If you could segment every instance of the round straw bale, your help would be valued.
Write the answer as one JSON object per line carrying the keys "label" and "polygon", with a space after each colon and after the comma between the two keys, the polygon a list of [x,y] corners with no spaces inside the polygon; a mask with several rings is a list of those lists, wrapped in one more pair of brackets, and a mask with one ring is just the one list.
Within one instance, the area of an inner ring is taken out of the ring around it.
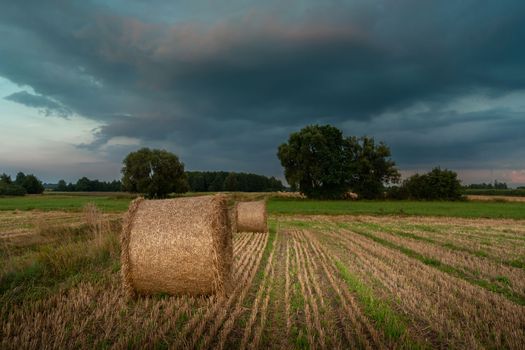
{"label": "round straw bale", "polygon": [[195,197],[160,200],[145,200],[140,198],[132,202],[125,218],[121,237],[122,245],[121,259],[123,284],[129,295],[161,293],[194,295],[217,294],[226,294],[230,288],[230,280],[233,251],[229,216],[225,195]]}
{"label": "round straw bale", "polygon": [[237,203],[235,210],[236,212],[236,228],[237,232],[267,232],[267,218],[266,203],[263,199],[262,201],[242,202]]}

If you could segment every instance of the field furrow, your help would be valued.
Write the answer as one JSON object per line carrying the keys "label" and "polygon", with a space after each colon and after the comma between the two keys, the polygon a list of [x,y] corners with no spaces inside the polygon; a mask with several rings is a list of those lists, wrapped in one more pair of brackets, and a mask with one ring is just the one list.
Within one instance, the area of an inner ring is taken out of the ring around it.
{"label": "field furrow", "polygon": [[[436,237],[439,242],[446,242],[447,240],[456,241],[459,247],[472,247],[472,250],[492,250],[496,252],[503,250],[507,250],[507,257],[512,256],[518,256],[524,253],[525,245],[525,230],[519,229],[525,226],[525,223],[519,221],[497,220],[484,220],[480,219],[474,220],[458,219],[412,218],[408,220],[400,218],[368,217],[362,217],[357,220],[357,223],[373,224],[381,226],[384,228],[394,228],[421,235],[431,239]],[[354,220],[345,220],[339,217],[337,221],[350,223]]]}
{"label": "field furrow", "polygon": [[366,233],[411,250],[428,258],[436,260],[459,269],[472,278],[478,278],[485,279],[491,283],[498,285],[500,288],[507,289],[519,295],[523,298],[525,294],[525,270],[519,268],[515,268],[502,263],[498,263],[491,259],[480,257],[464,252],[451,250],[438,245],[430,244],[391,234],[374,231],[366,231]]}
{"label": "field furrow", "polygon": [[312,318],[311,304],[309,296],[306,289],[306,284],[304,280],[304,270],[296,239],[293,242],[293,249],[294,253],[295,261],[298,271],[298,279],[300,286],[302,296],[305,298],[304,307],[304,315],[305,315],[307,335],[309,346],[315,348],[317,343],[316,338],[317,338],[315,333],[314,326]]}
{"label": "field furrow", "polygon": [[[259,313],[259,321],[255,328],[253,338],[249,346],[250,349],[258,349],[261,343],[263,333],[266,325],[268,314],[268,308],[270,299],[273,280],[275,276],[275,264],[273,263],[274,259],[273,259],[276,246],[275,244],[274,246],[269,259],[268,260],[268,265],[271,265],[271,269],[269,275],[270,276],[266,275],[267,278],[261,283],[267,285],[266,294]],[[241,345],[241,349],[243,348]],[[246,335],[246,329],[245,332]]]}
{"label": "field furrow", "polygon": [[258,314],[263,312],[260,307],[260,305],[263,301],[264,294],[269,295],[269,290],[270,286],[268,282],[268,277],[272,270],[273,264],[273,258],[276,247],[276,245],[274,244],[264,271],[263,277],[258,289],[256,297],[252,305],[252,311],[249,318],[248,322],[245,327],[243,333],[243,337],[240,344],[240,349],[245,349],[251,336]]}
{"label": "field furrow", "polygon": [[290,292],[291,288],[290,265],[290,241],[288,238],[286,241],[286,250],[285,273],[285,293],[284,297],[286,326],[286,337],[289,338],[290,336],[292,323],[291,314],[291,307]]}
{"label": "field furrow", "polygon": [[233,326],[236,319],[242,311],[242,305],[251,286],[256,273],[261,261],[264,249],[267,243],[268,235],[266,234],[256,234],[265,237],[263,246],[258,249],[256,256],[256,262],[242,281],[235,283],[239,283],[239,289],[234,291],[223,308],[213,322],[202,343],[202,348],[208,348],[214,341],[217,333],[225,321],[225,325],[219,337],[219,347],[223,346]]}
{"label": "field furrow", "polygon": [[[398,222],[380,225],[372,222],[363,222],[351,224],[351,229],[355,226],[363,226],[372,228],[376,228],[380,231],[394,233],[401,236],[409,237],[444,247],[452,250],[463,251],[477,256],[490,258],[503,264],[511,266],[525,267],[525,235],[510,236],[492,231],[489,229],[482,230],[469,227],[449,227],[437,228],[433,226],[421,225],[411,225],[404,223]],[[516,263],[521,260],[521,264]]]}
{"label": "field furrow", "polygon": [[233,253],[234,257],[239,255],[251,241],[251,237],[247,234],[238,233],[234,235],[233,246]]}
{"label": "field furrow", "polygon": [[[320,320],[319,306],[318,305],[312,289],[312,285],[310,280],[308,277],[308,273],[309,269],[304,252],[295,232],[293,233],[294,239],[294,246],[296,253],[296,260],[299,266],[299,280],[301,284],[301,288],[306,298],[307,306],[306,312],[307,317],[311,309],[311,318],[313,318],[313,324],[315,328],[315,341],[312,336],[312,343],[309,344],[314,348],[318,347],[323,349],[326,348],[326,339],[325,331],[321,325]],[[307,325],[309,321],[312,326],[312,320],[307,319]]]}
{"label": "field furrow", "polygon": [[397,222],[388,225],[384,224],[380,224],[360,220],[359,222],[341,223],[339,225],[344,225],[351,229],[365,229],[389,233],[440,246],[452,250],[466,252],[476,256],[489,258],[495,261],[512,266],[511,260],[518,258],[525,254],[525,242],[518,242],[497,237],[496,235],[480,237],[451,230],[451,229],[443,231],[433,228],[430,230],[422,228],[401,224]]}
{"label": "field furrow", "polygon": [[[206,311],[202,316],[188,322],[183,330],[181,339],[182,343],[178,345],[192,348],[196,346],[203,334],[206,326],[211,323],[210,333],[216,333],[219,328],[226,317],[227,312],[236,300],[242,293],[243,289],[249,288],[248,284],[257,269],[260,258],[267,239],[267,235],[256,238],[257,244],[253,246],[255,251],[259,254],[247,253],[248,259],[241,259],[241,263],[234,273],[234,288],[229,297],[220,297]],[[189,340],[184,339],[190,334]]]}
{"label": "field furrow", "polygon": [[358,273],[363,276],[371,274],[387,289],[401,309],[409,315],[415,316],[415,321],[422,321],[449,345],[476,348],[483,346],[506,347],[518,349],[523,346],[525,318],[522,307],[513,303],[498,295],[446,274],[394,250],[359,235],[326,232],[320,234],[331,239],[338,238],[338,243],[345,249],[339,255],[341,259],[348,260],[348,253],[360,263],[351,266],[358,269]]}
{"label": "field furrow", "polygon": [[[435,258],[413,250],[408,245],[398,244],[384,238],[379,237],[381,233],[375,233],[359,230],[352,230],[343,232],[360,235],[381,244],[389,248],[394,249],[429,266],[433,267],[449,275],[460,278],[473,285],[481,287],[489,291],[500,294],[506,298],[521,305],[525,305],[525,297],[520,293],[518,293],[509,288],[510,282],[507,276],[497,274],[493,277],[488,279],[483,277],[485,270],[490,270],[490,261],[486,264],[480,263],[476,264],[469,261],[477,258],[472,256],[461,261],[466,265],[474,265],[473,269],[455,267],[453,264],[448,264],[442,260],[449,258],[449,262],[455,259],[449,257],[455,253],[445,250],[442,256],[435,253]],[[513,270],[514,276],[519,281],[522,279],[520,270]],[[433,255],[432,246],[421,249],[426,250],[429,255]],[[506,270],[508,273],[508,267],[504,266],[496,267],[497,271]],[[462,260],[456,257],[455,264]],[[479,268],[482,270],[475,270]]]}
{"label": "field furrow", "polygon": [[337,312],[333,309],[338,307],[337,303],[333,303],[329,302],[335,292],[329,286],[328,278],[320,267],[314,256],[308,241],[301,232],[294,232],[294,236],[296,236],[305,259],[307,278],[313,286],[315,292],[312,294],[315,307],[320,309],[319,316],[321,320],[317,325],[320,335],[324,337],[325,332],[327,340],[325,345],[330,348],[334,348],[339,349],[343,347],[342,342],[342,336],[337,323]]}
{"label": "field furrow", "polygon": [[344,313],[340,314],[341,319],[349,318],[351,322],[347,324],[352,326],[349,330],[345,321],[345,334],[349,342],[355,346],[368,349],[375,348],[386,348],[381,336],[369,320],[364,314],[355,296],[350,293],[346,285],[337,277],[339,274],[333,260],[314,237],[308,233],[303,232],[316,256],[317,256],[333,288],[336,292],[344,309]]}

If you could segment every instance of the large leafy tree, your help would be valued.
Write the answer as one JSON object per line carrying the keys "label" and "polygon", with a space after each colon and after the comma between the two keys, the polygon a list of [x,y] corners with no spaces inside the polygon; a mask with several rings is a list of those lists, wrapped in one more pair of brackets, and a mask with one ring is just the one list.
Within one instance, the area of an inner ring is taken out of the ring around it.
{"label": "large leafy tree", "polygon": [[376,144],[373,138],[367,137],[351,137],[346,140],[347,144],[348,166],[349,182],[350,188],[362,198],[370,199],[380,197],[383,193],[385,183],[395,183],[399,181],[400,175],[398,171],[395,167],[395,162],[390,159],[391,153],[389,147],[382,142]]}
{"label": "large leafy tree", "polygon": [[335,127],[327,125],[323,126],[313,125],[304,128],[300,131],[291,134],[287,143],[280,145],[278,149],[278,156],[285,171],[285,177],[290,185],[295,186],[308,197],[315,198],[339,198],[348,188],[348,183],[346,175],[345,146],[345,140],[341,131]]}
{"label": "large leafy tree", "polygon": [[278,156],[285,171],[285,176],[288,182],[292,187],[296,187],[309,198],[325,198],[330,199],[341,198],[349,189],[357,192],[361,198],[375,198],[380,196],[385,183],[399,181],[399,174],[395,167],[395,163],[389,159],[391,150],[383,143],[376,144],[372,138],[364,137],[360,138],[352,137],[344,137],[340,130],[330,125],[311,125],[291,134],[287,143],[282,144],[278,150]]}
{"label": "large leafy tree", "polygon": [[122,169],[123,177],[122,182],[124,190],[137,193],[143,193],[152,198],[164,198],[170,193],[182,193],[188,191],[188,185],[186,176],[184,170],[184,165],[176,155],[165,150],[143,148],[135,152],[129,153],[123,161],[124,166]]}

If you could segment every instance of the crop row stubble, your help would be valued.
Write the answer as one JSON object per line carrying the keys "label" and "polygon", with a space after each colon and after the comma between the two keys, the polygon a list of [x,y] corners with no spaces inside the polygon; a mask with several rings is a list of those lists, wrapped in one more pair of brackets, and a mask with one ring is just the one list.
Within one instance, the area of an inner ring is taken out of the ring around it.
{"label": "crop row stubble", "polygon": [[383,246],[365,237],[356,234],[340,232],[316,231],[325,244],[329,244],[342,260],[364,279],[370,279],[370,275],[382,285],[401,310],[416,324],[423,324],[428,336],[445,346],[476,348],[493,347],[518,349],[523,348],[525,337],[525,314],[522,307],[498,295],[432,268],[395,250]]}

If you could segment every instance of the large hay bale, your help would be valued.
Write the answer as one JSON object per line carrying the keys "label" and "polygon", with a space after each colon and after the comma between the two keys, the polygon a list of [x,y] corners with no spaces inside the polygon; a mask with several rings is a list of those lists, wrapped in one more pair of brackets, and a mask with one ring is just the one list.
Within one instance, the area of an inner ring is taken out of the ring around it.
{"label": "large hay bale", "polygon": [[235,211],[236,213],[236,228],[237,232],[267,232],[267,219],[266,202],[264,200],[260,201],[242,202],[237,203]]}
{"label": "large hay bale", "polygon": [[230,225],[226,197],[220,195],[160,200],[145,200],[140,198],[132,202],[125,219],[122,234],[122,274],[124,286],[130,295],[160,293],[197,295],[214,294],[226,294],[230,287],[230,280],[233,250]]}

